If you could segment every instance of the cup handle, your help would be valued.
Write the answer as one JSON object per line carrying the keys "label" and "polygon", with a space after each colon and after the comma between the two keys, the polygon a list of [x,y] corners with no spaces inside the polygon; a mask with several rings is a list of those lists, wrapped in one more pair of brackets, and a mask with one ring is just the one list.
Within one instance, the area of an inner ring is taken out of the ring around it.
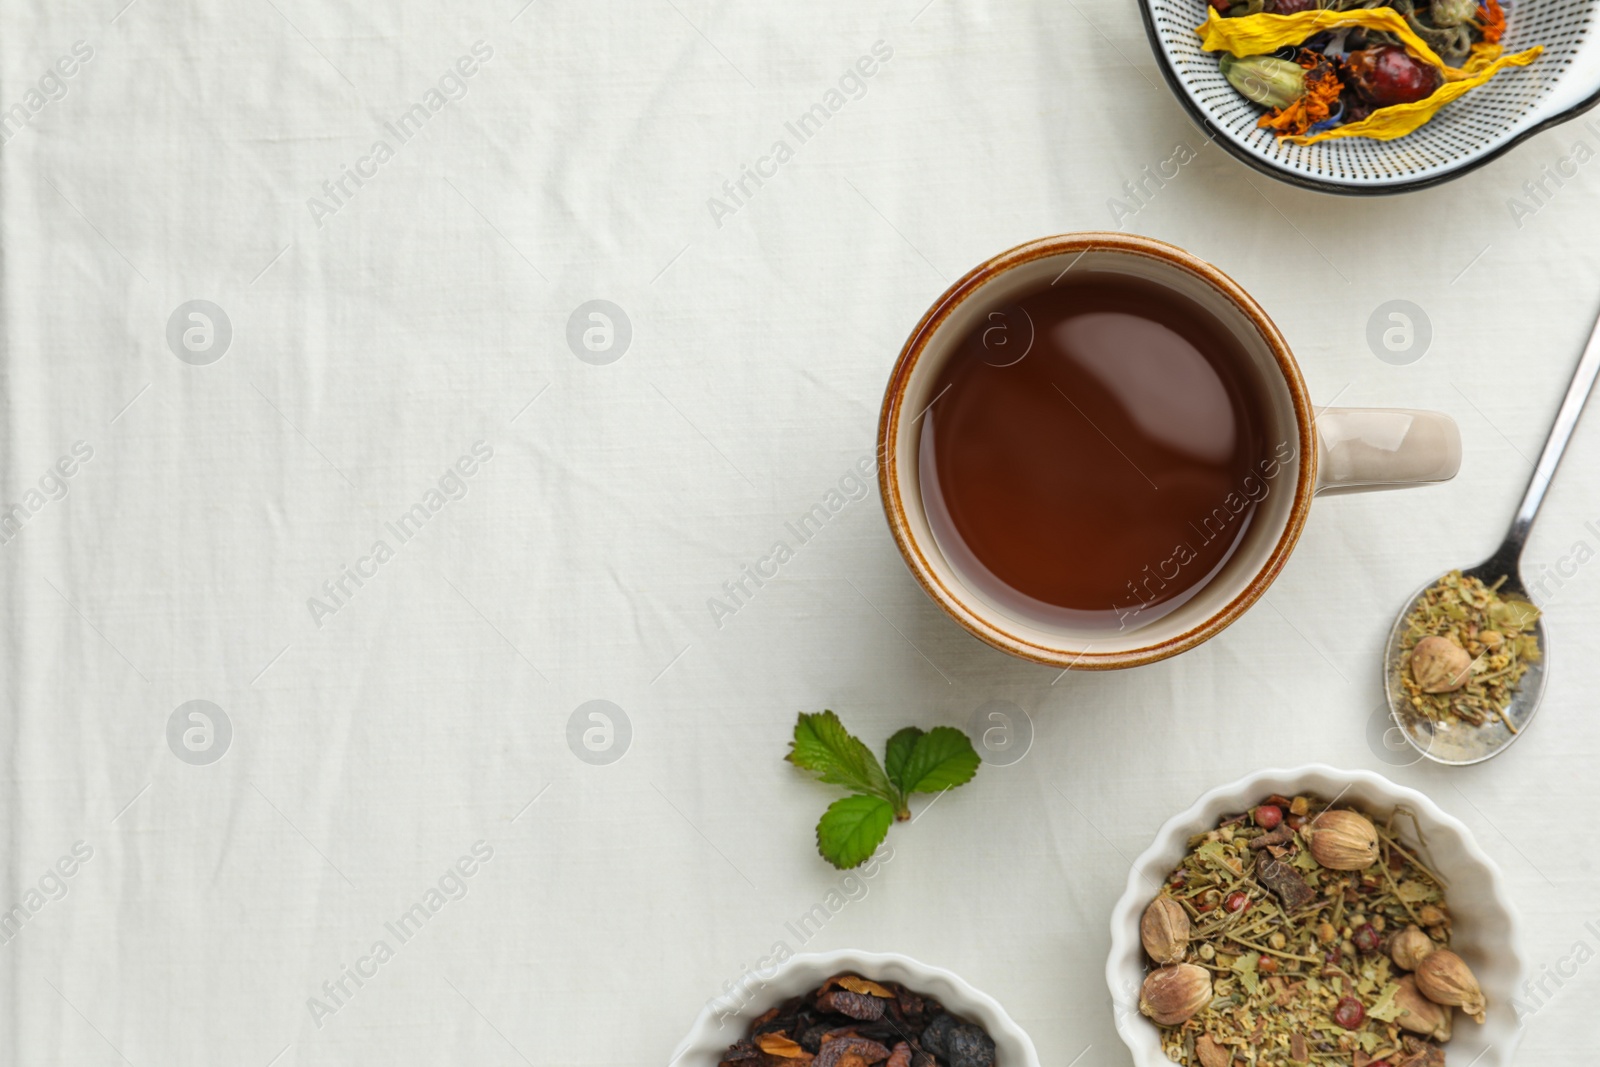
{"label": "cup handle", "polygon": [[1319,452],[1317,493],[1345,493],[1397,488],[1451,480],[1459,470],[1462,456],[1460,433],[1455,420],[1443,413],[1412,409],[1326,408],[1316,418]]}

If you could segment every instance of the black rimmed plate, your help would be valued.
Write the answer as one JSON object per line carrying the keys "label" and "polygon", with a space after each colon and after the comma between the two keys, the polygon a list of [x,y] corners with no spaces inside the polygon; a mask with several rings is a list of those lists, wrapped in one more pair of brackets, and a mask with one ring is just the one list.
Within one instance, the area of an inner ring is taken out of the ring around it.
{"label": "black rimmed plate", "polygon": [[1307,145],[1288,144],[1256,124],[1263,110],[1240,95],[1219,73],[1218,53],[1202,51],[1196,29],[1208,16],[1206,0],[1140,0],[1144,23],[1159,65],[1178,99],[1215,142],[1249,165],[1280,180],[1321,191],[1351,195],[1393,194],[1440,184],[1485,164],[1536,133],[1577,116],[1600,103],[1600,44],[1593,32],[1600,0],[1501,0],[1507,15],[1507,32],[1501,43],[1508,53],[1543,44],[1544,52],[1527,68],[1509,68],[1442,109],[1431,121],[1407,136],[1390,141],[1348,138]]}

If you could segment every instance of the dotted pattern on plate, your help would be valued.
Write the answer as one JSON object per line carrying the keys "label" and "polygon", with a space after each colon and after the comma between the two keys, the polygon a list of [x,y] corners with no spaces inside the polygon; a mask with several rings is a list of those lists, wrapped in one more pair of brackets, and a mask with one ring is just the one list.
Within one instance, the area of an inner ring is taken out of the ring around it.
{"label": "dotted pattern on plate", "polygon": [[1558,84],[1587,36],[1599,0],[1501,0],[1509,23],[1501,44],[1511,53],[1542,43],[1544,53],[1527,68],[1511,68],[1442,109],[1430,122],[1406,137],[1386,142],[1357,137],[1304,146],[1285,143],[1256,125],[1262,110],[1238,94],[1219,73],[1217,53],[1202,52],[1195,28],[1207,18],[1206,0],[1148,0],[1161,48],[1192,99],[1223,135],[1280,167],[1314,180],[1356,186],[1369,186],[1430,178],[1454,170],[1506,142],[1528,125],[1533,107]]}

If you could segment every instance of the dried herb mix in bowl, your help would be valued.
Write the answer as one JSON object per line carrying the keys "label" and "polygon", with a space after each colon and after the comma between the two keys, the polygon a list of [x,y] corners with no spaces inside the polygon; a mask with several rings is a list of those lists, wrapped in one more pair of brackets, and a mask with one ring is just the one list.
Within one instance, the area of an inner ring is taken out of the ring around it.
{"label": "dried herb mix in bowl", "polygon": [[946,1012],[938,1000],[911,991],[897,982],[874,982],[848,972],[828,978],[819,988],[792,998],[755,1019],[745,1037],[728,1048],[718,1067],[947,1067],[995,1067],[995,1043],[983,1028]]}
{"label": "dried herb mix in bowl", "polygon": [[1161,1028],[1162,1048],[1171,1061],[1191,1067],[1269,1064],[1339,1064],[1354,1067],[1442,1067],[1456,1009],[1482,1023],[1487,1006],[1473,974],[1450,948],[1451,922],[1443,881],[1396,833],[1396,823],[1411,813],[1398,808],[1379,819],[1311,796],[1274,796],[1188,840],[1188,854],[1147,908],[1140,923],[1141,940],[1152,964],[1141,991],[1140,1010]]}
{"label": "dried herb mix in bowl", "polygon": [[1420,714],[1440,724],[1468,723],[1478,727],[1498,717],[1514,734],[1517,730],[1505,713],[1516,689],[1529,667],[1541,657],[1536,628],[1540,610],[1524,599],[1499,595],[1503,578],[1492,586],[1454,570],[1426,590],[1409,613],[1400,646],[1406,662],[1400,678],[1407,700]]}
{"label": "dried herb mix in bowl", "polygon": [[1528,66],[1542,53],[1541,45],[1507,55],[1499,43],[1507,20],[1499,0],[1328,0],[1209,0],[1207,22],[1196,29],[1204,50],[1221,52],[1220,73],[1243,96],[1268,110],[1257,124],[1298,145],[1355,135],[1384,141],[1404,136],[1432,119],[1440,109],[1510,67]]}

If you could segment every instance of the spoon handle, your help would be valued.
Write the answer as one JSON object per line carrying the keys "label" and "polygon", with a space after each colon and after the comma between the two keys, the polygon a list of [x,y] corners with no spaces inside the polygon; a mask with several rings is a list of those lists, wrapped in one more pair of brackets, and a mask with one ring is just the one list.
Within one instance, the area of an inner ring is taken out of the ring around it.
{"label": "spoon handle", "polygon": [[1500,551],[1495,554],[1513,561],[1519,556],[1535,518],[1574,430],[1589,394],[1600,371],[1600,317],[1596,322],[1544,446],[1523,498]]}

